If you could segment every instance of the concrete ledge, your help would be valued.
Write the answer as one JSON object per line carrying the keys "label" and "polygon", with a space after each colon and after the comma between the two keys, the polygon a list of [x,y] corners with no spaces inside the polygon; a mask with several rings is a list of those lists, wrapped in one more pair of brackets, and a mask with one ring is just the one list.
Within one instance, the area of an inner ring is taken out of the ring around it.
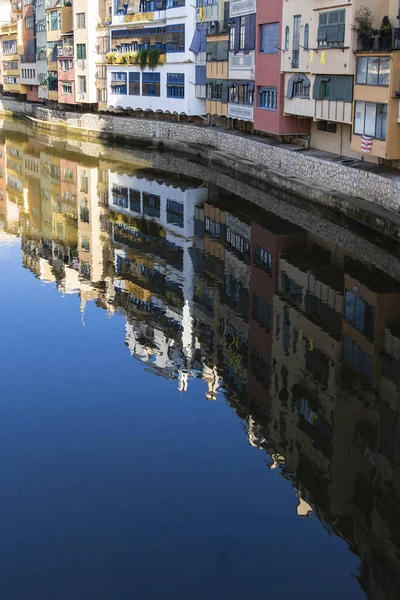
{"label": "concrete ledge", "polygon": [[377,174],[313,157],[298,151],[289,150],[255,140],[250,136],[245,137],[217,129],[176,123],[149,121],[111,115],[83,114],[52,110],[29,104],[2,98],[0,102],[0,115],[21,118],[38,131],[63,137],[110,141],[132,145],[151,146],[160,151],[167,150],[183,155],[187,160],[197,161],[246,180],[254,185],[256,182],[288,192],[304,199],[330,208],[367,225],[382,233],[395,239],[400,239],[400,171],[398,180],[381,176]]}

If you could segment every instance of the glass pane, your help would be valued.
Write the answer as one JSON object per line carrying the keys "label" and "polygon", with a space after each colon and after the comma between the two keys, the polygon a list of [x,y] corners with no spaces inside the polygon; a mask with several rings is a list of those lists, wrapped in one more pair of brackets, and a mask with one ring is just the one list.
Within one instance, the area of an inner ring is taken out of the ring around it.
{"label": "glass pane", "polygon": [[388,56],[388,58],[381,58],[380,61],[379,75],[379,79],[378,81],[379,85],[389,85],[390,75],[390,66],[391,60]]}
{"label": "glass pane", "polygon": [[365,102],[356,101],[355,107],[354,126],[354,132],[357,134],[363,134],[364,132],[365,105]]}
{"label": "glass pane", "polygon": [[366,136],[375,137],[376,125],[376,117],[377,105],[370,103],[366,103],[365,118],[365,125],[364,132]]}
{"label": "glass pane", "polygon": [[379,57],[370,57],[368,60],[368,66],[367,83],[370,85],[376,85],[378,84],[379,62]]}
{"label": "glass pane", "polygon": [[345,302],[345,317],[349,322],[353,322],[354,318],[354,309],[356,300],[355,296],[352,292],[348,291],[346,291]]}
{"label": "glass pane", "polygon": [[367,73],[368,57],[360,57],[357,62],[357,77],[356,82],[359,84],[366,84],[367,80]]}
{"label": "glass pane", "polygon": [[359,299],[356,299],[355,308],[355,319],[354,323],[356,328],[361,331],[365,330],[364,329],[365,317],[365,302]]}

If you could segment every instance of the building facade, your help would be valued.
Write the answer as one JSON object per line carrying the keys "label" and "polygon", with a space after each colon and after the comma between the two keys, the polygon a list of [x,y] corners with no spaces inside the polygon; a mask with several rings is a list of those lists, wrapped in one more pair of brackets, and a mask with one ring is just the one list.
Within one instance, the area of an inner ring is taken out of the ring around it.
{"label": "building facade", "polygon": [[193,8],[182,0],[155,0],[147,3],[130,3],[123,6],[116,2],[113,8],[112,22],[110,26],[111,44],[111,51],[107,56],[107,85],[108,107],[114,109],[137,109],[191,115],[205,114],[205,101],[195,96],[195,72],[194,53],[190,50],[195,28],[195,21],[193,17]]}

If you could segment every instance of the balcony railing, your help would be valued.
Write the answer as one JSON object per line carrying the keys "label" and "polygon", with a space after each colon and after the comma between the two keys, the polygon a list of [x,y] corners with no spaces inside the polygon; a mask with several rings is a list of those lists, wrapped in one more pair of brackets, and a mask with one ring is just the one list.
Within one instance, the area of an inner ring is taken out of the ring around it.
{"label": "balcony railing", "polygon": [[66,45],[64,46],[59,46],[57,50],[58,56],[73,56],[74,52],[74,50],[73,46]]}

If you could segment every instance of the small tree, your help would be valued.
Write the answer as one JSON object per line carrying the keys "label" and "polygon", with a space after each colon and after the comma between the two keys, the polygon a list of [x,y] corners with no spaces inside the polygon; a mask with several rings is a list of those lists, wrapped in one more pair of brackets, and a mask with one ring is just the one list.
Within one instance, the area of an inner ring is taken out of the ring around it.
{"label": "small tree", "polygon": [[374,36],[373,24],[373,18],[372,11],[368,8],[364,6],[360,6],[357,10],[355,14],[355,21],[356,27],[355,27],[358,32],[361,39],[368,39]]}

